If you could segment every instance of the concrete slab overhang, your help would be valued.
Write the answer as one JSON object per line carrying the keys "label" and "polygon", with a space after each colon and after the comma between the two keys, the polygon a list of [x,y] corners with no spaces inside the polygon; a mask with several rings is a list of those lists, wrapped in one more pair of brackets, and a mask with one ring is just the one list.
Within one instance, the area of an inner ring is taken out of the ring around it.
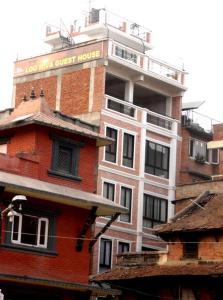
{"label": "concrete slab overhang", "polygon": [[0,171],[0,186],[3,187],[5,192],[9,192],[17,194],[22,194],[26,196],[63,204],[75,207],[78,207],[89,210],[93,207],[97,207],[97,216],[107,216],[112,215],[118,213],[127,213],[127,209],[99,195],[87,192],[65,186],[59,185],[23,176]]}

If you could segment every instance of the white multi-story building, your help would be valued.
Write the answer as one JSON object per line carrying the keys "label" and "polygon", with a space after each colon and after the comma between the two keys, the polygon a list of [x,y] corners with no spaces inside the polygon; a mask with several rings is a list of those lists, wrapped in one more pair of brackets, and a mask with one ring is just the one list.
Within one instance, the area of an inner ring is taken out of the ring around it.
{"label": "white multi-story building", "polygon": [[46,42],[52,46],[52,52],[39,56],[15,62],[14,91],[14,105],[18,104],[25,93],[28,94],[31,86],[38,90],[43,89],[52,109],[79,119],[83,122],[94,124],[100,132],[114,139],[114,144],[100,150],[98,160],[97,181],[94,186],[96,192],[128,208],[130,213],[118,217],[110,226],[105,235],[101,234],[106,223],[114,221],[114,218],[97,218],[95,232],[100,238],[93,248],[92,273],[105,270],[111,267],[116,253],[126,251],[139,251],[149,249],[159,249],[163,246],[161,242],[153,233],[153,226],[167,221],[173,214],[173,206],[171,202],[175,197],[176,176],[179,165],[181,140],[180,135],[181,102],[183,94],[186,89],[184,83],[185,71],[151,56],[150,32],[138,25],[114,16],[106,11],[92,9],[81,24],[76,22],[69,33],[54,30],[52,26],[47,26]]}

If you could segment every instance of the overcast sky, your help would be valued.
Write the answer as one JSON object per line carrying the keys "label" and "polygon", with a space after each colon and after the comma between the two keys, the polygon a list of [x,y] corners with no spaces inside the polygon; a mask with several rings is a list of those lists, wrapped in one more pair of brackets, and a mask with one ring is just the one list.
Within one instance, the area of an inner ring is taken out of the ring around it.
{"label": "overcast sky", "polygon": [[[222,74],[223,66],[223,45],[222,38],[223,20],[222,16],[223,4],[222,0],[139,0],[135,1],[125,0],[91,0],[91,7],[106,8],[115,13],[152,30],[152,41],[154,49],[152,54],[163,60],[183,66],[190,73],[187,77],[187,84],[188,90],[185,94],[184,101],[205,101],[199,111],[218,120],[223,120],[223,96],[221,92],[223,78]],[[45,24],[54,22],[60,18],[68,25],[79,16],[81,12],[88,9],[89,0],[65,0],[61,1],[51,0],[21,0],[17,1],[7,0],[2,3],[0,15],[1,52],[0,67],[0,109],[11,106],[13,70],[13,62],[17,59],[32,56],[51,50],[44,44]]]}

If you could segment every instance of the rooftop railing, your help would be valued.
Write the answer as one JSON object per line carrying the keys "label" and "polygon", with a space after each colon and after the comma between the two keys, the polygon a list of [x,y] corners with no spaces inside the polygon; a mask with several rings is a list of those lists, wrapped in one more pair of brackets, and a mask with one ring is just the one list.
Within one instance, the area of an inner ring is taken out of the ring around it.
{"label": "rooftop railing", "polygon": [[165,62],[164,62],[153,57],[139,52],[134,50],[114,41],[110,41],[109,50],[109,56],[115,57],[133,65],[137,66],[146,72],[155,74],[159,76],[167,79],[173,82],[180,83],[178,84],[184,85],[184,79],[186,72]]}

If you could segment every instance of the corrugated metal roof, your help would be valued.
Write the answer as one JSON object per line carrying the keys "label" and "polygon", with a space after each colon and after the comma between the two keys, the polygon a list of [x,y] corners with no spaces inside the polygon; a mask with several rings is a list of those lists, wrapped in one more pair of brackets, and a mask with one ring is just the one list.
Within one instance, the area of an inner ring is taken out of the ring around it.
{"label": "corrugated metal roof", "polygon": [[195,109],[199,108],[205,101],[195,101],[191,102],[186,102],[182,103],[182,110],[186,110]]}

